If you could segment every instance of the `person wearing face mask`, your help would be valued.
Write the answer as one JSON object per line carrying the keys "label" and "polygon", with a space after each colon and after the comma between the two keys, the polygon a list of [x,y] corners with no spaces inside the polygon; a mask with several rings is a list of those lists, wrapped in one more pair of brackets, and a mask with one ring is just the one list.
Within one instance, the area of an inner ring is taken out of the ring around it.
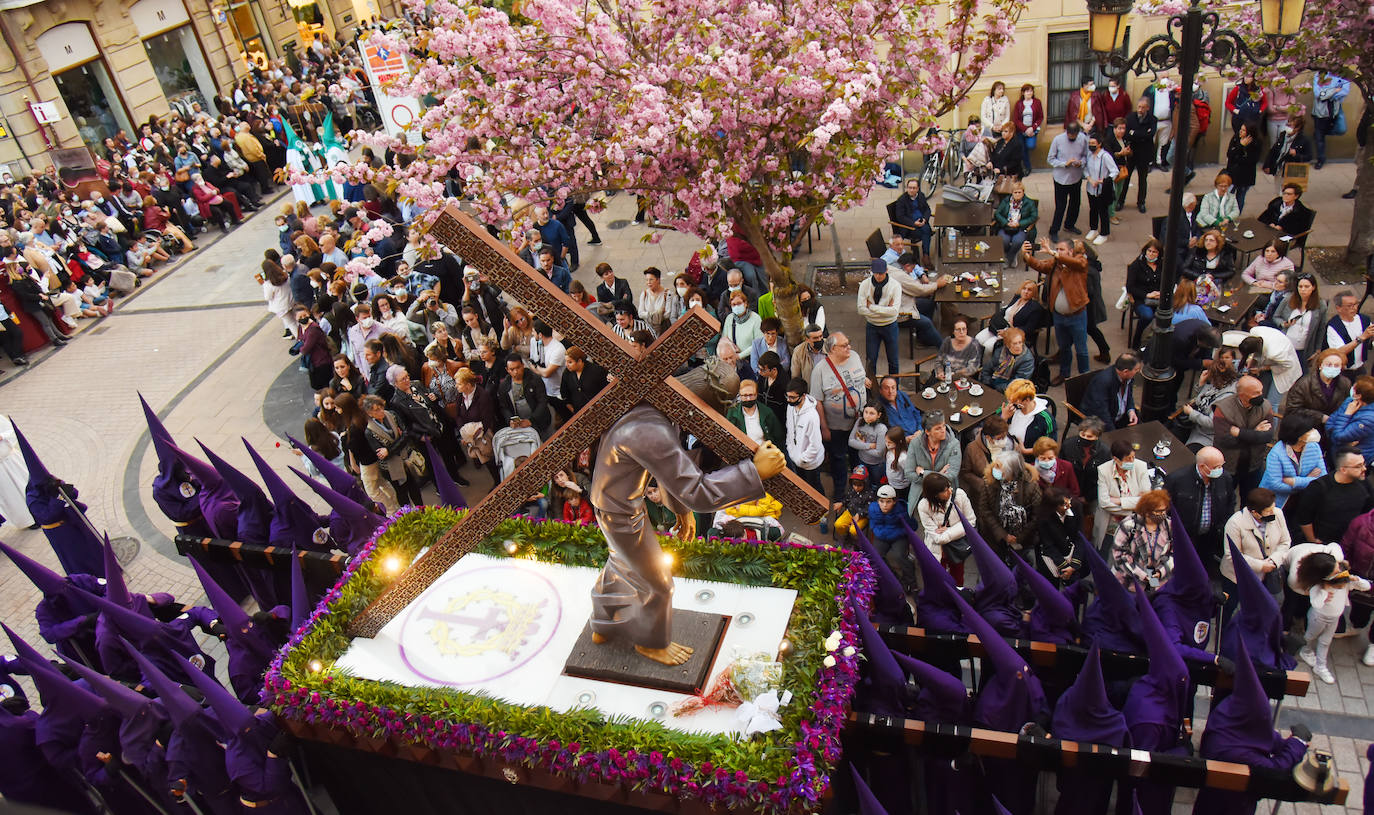
{"label": "person wearing face mask", "polygon": [[668,294],[665,315],[666,322],[665,327],[674,323],[687,311],[688,295],[692,288],[691,278],[685,273],[680,273],[673,279],[673,289]]}
{"label": "person wearing face mask", "polygon": [[1058,456],[1061,445],[1051,436],[1041,436],[1032,447],[1035,469],[1039,485],[1043,490],[1053,486],[1066,490],[1075,498],[1081,497],[1079,485],[1072,463]]}
{"label": "person wearing face mask", "polygon": [[334,374],[332,357],[327,339],[322,329],[312,317],[310,309],[302,305],[297,305],[294,312],[294,317],[298,326],[300,341],[300,355],[308,370],[311,388],[317,390],[329,385]]}
{"label": "person wearing face mask", "polygon": [[992,458],[996,453],[1010,448],[1007,422],[1000,415],[992,414],[980,425],[973,440],[963,448],[957,482],[971,495],[976,495],[981,492],[986,472]]}
{"label": "person wearing face mask", "polygon": [[823,492],[820,472],[825,456],[822,428],[825,420],[824,413],[816,399],[808,394],[809,386],[802,378],[793,378],[787,386],[787,408],[785,412],[786,450],[788,463],[801,478],[819,492]]}
{"label": "person wearing face mask", "polygon": [[722,323],[721,336],[731,341],[738,349],[752,349],[755,340],[763,336],[761,320],[757,314],[750,310],[747,295],[742,291],[729,292],[730,311]]}
{"label": "person wearing face mask", "polygon": [[1088,153],[1084,169],[1084,180],[1086,181],[1089,207],[1089,231],[1084,237],[1097,245],[1107,242],[1111,229],[1111,205],[1115,198],[1114,181],[1118,168],[1111,154],[1103,148],[1101,137],[1094,134],[1088,137]]}
{"label": "person wearing face mask", "polygon": [[472,308],[484,323],[499,330],[505,323],[506,311],[499,296],[481,280],[478,271],[470,267],[463,274],[464,288],[461,302],[463,307]]}
{"label": "person wearing face mask", "polygon": [[1080,537],[1082,525],[1074,508],[1075,501],[1073,496],[1059,486],[1047,486],[1042,484],[1041,501],[1035,513],[1036,540],[1039,559],[1031,565],[1061,588],[1076,578],[1082,567],[1080,547]]}
{"label": "person wearing face mask", "polygon": [[1119,119],[1123,119],[1131,113],[1132,107],[1131,95],[1122,90],[1118,78],[1109,78],[1106,89],[1099,89],[1093,97],[1092,106],[1094,119],[1098,126],[1105,129]]}
{"label": "person wearing face mask", "polygon": [[[1235,545],[1243,559],[1243,566],[1252,570],[1274,597],[1277,604],[1283,603],[1283,583],[1281,570],[1293,541],[1283,512],[1277,505],[1275,492],[1259,486],[1246,494],[1243,506],[1230,516],[1225,525],[1225,540]],[[1236,589],[1236,565],[1229,546],[1224,548],[1219,570],[1222,578],[1222,586],[1228,596],[1222,611],[1223,626],[1229,620],[1239,604],[1239,593]]]}
{"label": "person wearing face mask", "polygon": [[1050,241],[1058,242],[1061,225],[1071,234],[1081,234],[1075,226],[1081,204],[1081,192],[1085,166],[1088,155],[1088,139],[1082,137],[1080,124],[1075,121],[1066,123],[1064,131],[1053,138],[1047,159],[1052,168],[1055,202],[1049,233]]}
{"label": "person wearing face mask", "polygon": [[1003,450],[994,454],[985,476],[982,491],[975,495],[974,503],[979,530],[996,551],[1003,553],[1008,549],[1017,551],[1028,563],[1037,560],[1034,549],[1035,539],[1034,508],[1041,502],[1041,491],[1033,468],[1026,464],[1021,454],[1011,450]]}
{"label": "person wearing face mask", "polygon": [[1234,511],[1236,496],[1236,482],[1233,476],[1223,469],[1226,462],[1224,454],[1216,447],[1201,447],[1196,454],[1194,467],[1176,470],[1165,477],[1164,488],[1173,498],[1179,514],[1209,574],[1214,575],[1225,549],[1223,531],[1225,521]]}
{"label": "person wearing face mask", "polygon": [[1304,489],[1314,480],[1326,474],[1327,470],[1323,454],[1319,445],[1320,435],[1313,422],[1306,413],[1287,413],[1280,422],[1277,443],[1270,449],[1260,486],[1273,492],[1277,506],[1283,507],[1292,495]]}
{"label": "person wearing face mask", "polygon": [[1263,172],[1281,181],[1284,174],[1284,167],[1290,163],[1307,163],[1312,160],[1313,152],[1312,142],[1305,133],[1305,117],[1301,114],[1290,116],[1287,126],[1277,141],[1273,144],[1262,165]]}
{"label": "person wearing face mask", "polygon": [[824,357],[824,330],[816,324],[807,324],[804,329],[804,340],[793,348],[791,353],[792,359],[790,369],[792,377],[810,381],[812,372],[817,364],[822,364]]}
{"label": "person wearing face mask", "polygon": [[353,308],[356,321],[348,330],[349,347],[354,350],[353,362],[365,380],[371,380],[372,364],[364,357],[365,344],[370,340],[379,339],[382,334],[392,331],[374,319],[372,306],[366,303],[360,303]]}
{"label": "person wearing face mask", "polygon": [[[1098,503],[1094,527],[1093,541],[1105,540],[1108,535],[1114,534],[1115,527],[1134,510],[1141,496],[1150,490],[1151,485],[1147,465],[1136,458],[1135,452],[1130,442],[1123,439],[1118,439],[1110,445],[1111,458],[1098,466],[1096,474]],[[1217,521],[1218,527],[1223,522],[1220,517]]]}
{"label": "person wearing face mask", "polygon": [[1355,380],[1348,397],[1329,418],[1327,425],[1327,432],[1333,444],[1339,447],[1349,445],[1356,446],[1366,462],[1374,461],[1374,377],[1360,376]]}
{"label": "person wearing face mask", "polygon": [[1329,423],[1329,416],[1337,411],[1342,402],[1348,395],[1354,380],[1345,374],[1345,356],[1339,349],[1328,349],[1319,353],[1309,371],[1287,392],[1282,411],[1286,420],[1289,416],[1304,416],[1314,428]]}
{"label": "person wearing face mask", "polygon": [[1137,585],[1152,591],[1162,587],[1171,576],[1173,567],[1173,532],[1169,517],[1170,495],[1164,490],[1150,490],[1140,496],[1133,511],[1121,520],[1114,534],[1109,561],[1113,573],[1129,591],[1135,591]]}

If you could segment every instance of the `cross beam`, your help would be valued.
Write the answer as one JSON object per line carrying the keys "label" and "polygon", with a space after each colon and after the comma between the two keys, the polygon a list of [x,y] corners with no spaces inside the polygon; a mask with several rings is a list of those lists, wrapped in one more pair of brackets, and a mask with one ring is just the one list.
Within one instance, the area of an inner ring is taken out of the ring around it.
{"label": "cross beam", "polygon": [[[719,324],[699,307],[690,311],[662,334],[640,359],[631,344],[587,312],[542,274],[537,272],[451,203],[431,227],[431,232],[468,264],[484,270],[506,291],[594,357],[615,379],[546,441],[538,450],[469,512],[350,624],[350,636],[372,637],[460,559],[490,535],[495,528],[632,407],[646,400],[690,432],[728,463],[751,457],[757,445],[671,376],[719,330]],[[794,513],[812,523],[828,509],[826,499],[789,470],[765,482],[765,488]]]}

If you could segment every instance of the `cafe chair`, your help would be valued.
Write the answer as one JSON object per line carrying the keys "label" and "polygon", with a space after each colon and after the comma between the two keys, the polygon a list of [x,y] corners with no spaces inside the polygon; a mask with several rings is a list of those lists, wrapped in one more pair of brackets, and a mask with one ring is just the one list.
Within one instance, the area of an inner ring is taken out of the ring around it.
{"label": "cafe chair", "polygon": [[1085,414],[1075,406],[1082,402],[1090,381],[1100,372],[1098,371],[1085,372],[1064,380],[1066,413],[1061,436],[1061,443],[1066,440],[1070,427],[1085,418]]}
{"label": "cafe chair", "polygon": [[871,257],[875,259],[880,257],[887,251],[887,244],[884,240],[880,229],[875,229],[865,240],[866,247]]}

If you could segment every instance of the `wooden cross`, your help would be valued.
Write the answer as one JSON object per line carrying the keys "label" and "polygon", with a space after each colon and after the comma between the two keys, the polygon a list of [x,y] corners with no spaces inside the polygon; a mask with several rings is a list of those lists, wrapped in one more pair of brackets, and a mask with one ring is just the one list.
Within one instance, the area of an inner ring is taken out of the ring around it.
{"label": "wooden cross", "polygon": [[[751,457],[758,446],[671,375],[719,331],[719,323],[701,308],[694,308],[656,339],[641,359],[630,344],[521,259],[454,204],[448,204],[429,231],[469,265],[487,272],[504,290],[562,333],[616,378],[548,439],[539,449],[448,531],[387,590],[351,622],[349,633],[355,637],[372,637],[463,556],[477,547],[505,519],[637,403],[648,402],[693,435],[730,464]],[[816,523],[828,509],[827,499],[788,469],[764,483],[768,492],[807,523]]]}

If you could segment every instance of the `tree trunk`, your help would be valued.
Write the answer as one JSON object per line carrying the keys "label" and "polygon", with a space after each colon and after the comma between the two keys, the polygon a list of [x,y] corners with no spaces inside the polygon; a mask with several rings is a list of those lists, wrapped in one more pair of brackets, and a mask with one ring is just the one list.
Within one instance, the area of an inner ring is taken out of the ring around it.
{"label": "tree trunk", "polygon": [[1367,144],[1358,148],[1356,155],[1356,170],[1355,185],[1357,196],[1354,202],[1350,240],[1345,257],[1346,262],[1362,269],[1366,268],[1370,254],[1374,252],[1374,166],[1371,162],[1374,158],[1374,148]]}
{"label": "tree trunk", "polygon": [[764,236],[756,215],[736,207],[730,207],[736,222],[744,232],[744,236],[760,255],[764,262],[764,269],[773,288],[773,302],[775,311],[782,324],[784,334],[789,347],[794,347],[804,341],[803,326],[797,287],[790,273],[790,251],[785,258],[779,259]]}

